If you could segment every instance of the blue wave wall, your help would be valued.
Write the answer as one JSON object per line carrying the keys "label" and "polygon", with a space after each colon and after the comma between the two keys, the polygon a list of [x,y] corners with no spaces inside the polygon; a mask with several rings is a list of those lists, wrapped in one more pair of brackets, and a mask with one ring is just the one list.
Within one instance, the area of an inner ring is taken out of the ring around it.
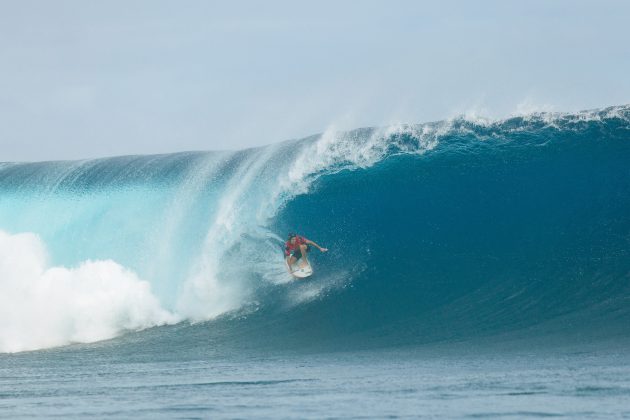
{"label": "blue wave wall", "polygon": [[[148,281],[163,306],[192,321],[214,319],[201,330],[225,340],[247,337],[287,345],[333,342],[375,343],[394,345],[497,334],[556,323],[556,331],[609,330],[611,336],[629,336],[630,313],[630,107],[617,107],[575,114],[538,114],[492,122],[460,119],[425,125],[335,133],[233,153],[201,153],[113,158],[91,161],[0,165],[0,229],[10,232],[35,232],[47,246],[53,264],[71,266],[93,259],[113,259]],[[331,249],[328,254],[312,254],[316,275],[305,283],[290,283],[283,270],[279,246],[287,231],[297,231]]]}
{"label": "blue wave wall", "polygon": [[[333,335],[375,336],[408,342],[467,337],[517,330],[558,320],[560,333],[608,327],[611,334],[629,334],[630,304],[630,135],[627,124],[621,121],[587,122],[569,130],[530,126],[519,120],[510,120],[498,130],[477,128],[467,136],[442,137],[439,147],[423,156],[394,156],[368,169],[321,178],[312,194],[296,198],[280,214],[276,221],[280,232],[298,225],[341,252],[325,261],[333,271],[360,263],[364,267],[350,288],[329,296],[321,304],[300,308],[299,319],[309,318],[309,335],[318,330],[322,338]],[[518,127],[519,131],[505,131],[505,127]]]}

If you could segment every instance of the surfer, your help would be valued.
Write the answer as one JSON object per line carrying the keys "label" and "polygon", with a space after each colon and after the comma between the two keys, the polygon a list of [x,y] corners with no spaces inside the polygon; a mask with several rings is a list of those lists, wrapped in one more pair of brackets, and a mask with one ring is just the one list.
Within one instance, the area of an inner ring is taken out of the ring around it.
{"label": "surfer", "polygon": [[307,254],[310,250],[310,245],[314,246],[322,252],[326,252],[329,250],[320,246],[314,242],[307,239],[294,233],[290,233],[285,244],[285,255],[289,267],[302,257],[302,266],[308,265]]}

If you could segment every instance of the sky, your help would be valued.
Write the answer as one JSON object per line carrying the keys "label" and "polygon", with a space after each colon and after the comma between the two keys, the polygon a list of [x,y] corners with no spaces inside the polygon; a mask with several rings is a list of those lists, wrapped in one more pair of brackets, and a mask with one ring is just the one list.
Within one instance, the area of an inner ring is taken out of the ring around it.
{"label": "sky", "polygon": [[442,120],[463,114],[495,118],[535,111],[575,111],[630,103],[630,1],[533,0],[469,1],[246,1],[80,0],[0,0],[0,161],[31,161],[92,158],[117,155],[165,153],[182,151],[239,149],[304,137],[331,129],[346,130],[360,127]]}

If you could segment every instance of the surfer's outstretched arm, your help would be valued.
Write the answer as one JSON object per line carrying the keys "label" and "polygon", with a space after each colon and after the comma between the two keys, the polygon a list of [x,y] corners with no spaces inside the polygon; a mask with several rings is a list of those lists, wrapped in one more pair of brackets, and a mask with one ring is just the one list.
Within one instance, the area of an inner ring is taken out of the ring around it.
{"label": "surfer's outstretched arm", "polygon": [[326,248],[324,248],[320,246],[316,243],[310,240],[306,239],[305,242],[307,244],[312,245],[319,249],[322,252],[326,252],[329,250]]}

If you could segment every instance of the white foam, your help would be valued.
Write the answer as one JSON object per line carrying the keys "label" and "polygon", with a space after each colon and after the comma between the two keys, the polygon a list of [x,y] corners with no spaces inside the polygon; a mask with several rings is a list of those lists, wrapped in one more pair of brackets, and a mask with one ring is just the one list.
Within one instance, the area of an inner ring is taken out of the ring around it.
{"label": "white foam", "polygon": [[45,245],[37,235],[31,233],[11,234],[0,231],[0,352],[15,352],[53,347],[73,343],[87,343],[112,338],[128,330],[138,330],[158,325],[177,322],[178,318],[162,308],[151,292],[149,283],[140,279],[132,272],[113,261],[87,261],[75,268],[57,267],[48,267]]}

